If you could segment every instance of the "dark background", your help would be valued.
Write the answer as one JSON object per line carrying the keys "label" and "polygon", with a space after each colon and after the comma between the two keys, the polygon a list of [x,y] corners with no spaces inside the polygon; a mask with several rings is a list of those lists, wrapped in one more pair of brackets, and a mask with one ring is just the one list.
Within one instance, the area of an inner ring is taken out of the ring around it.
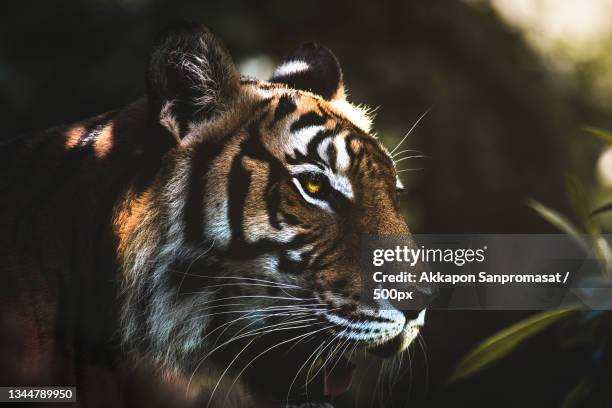
{"label": "dark background", "polygon": [[[564,181],[568,171],[585,180],[592,180],[593,164],[602,146],[580,133],[581,123],[612,127],[612,116],[590,99],[581,82],[557,76],[529,46],[520,32],[507,26],[486,2],[437,1],[403,2],[333,2],[301,1],[231,2],[127,0],[119,1],[5,2],[0,19],[0,135],[6,136],[82,119],[126,104],[144,94],[144,66],[148,50],[157,32],[168,23],[184,18],[207,24],[225,43],[238,64],[254,56],[275,62],[301,42],[313,40],[331,47],[342,64],[351,101],[378,107],[375,128],[391,149],[424,111],[432,109],[402,147],[422,150],[429,158],[403,162],[405,168],[424,168],[402,173],[409,190],[401,204],[412,230],[422,233],[518,233],[557,232],[524,203],[531,197],[572,216]],[[447,386],[446,379],[459,359],[481,339],[527,315],[515,312],[432,312],[424,332],[427,360],[419,347],[415,347],[411,368],[397,379],[393,394],[384,390],[384,402],[370,395],[377,376],[367,374],[361,386],[337,405],[383,406],[559,406],[572,386],[581,378],[586,363],[580,353],[559,349],[553,342],[559,327],[535,338],[491,369],[467,381]]]}

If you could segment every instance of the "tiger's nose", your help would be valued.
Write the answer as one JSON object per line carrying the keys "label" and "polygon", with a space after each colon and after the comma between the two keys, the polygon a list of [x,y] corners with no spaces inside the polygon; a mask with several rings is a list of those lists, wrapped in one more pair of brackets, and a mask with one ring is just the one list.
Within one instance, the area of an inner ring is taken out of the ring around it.
{"label": "tiger's nose", "polygon": [[407,320],[413,319],[421,310],[432,307],[434,301],[439,293],[439,289],[438,285],[429,283],[425,284],[420,283],[418,284],[409,286],[407,290],[411,292],[412,297],[408,303],[401,304],[403,305],[402,312]]}
{"label": "tiger's nose", "polygon": [[437,284],[433,283],[421,283],[415,287],[415,291],[418,299],[421,303],[424,308],[430,305],[439,293],[439,288]]}

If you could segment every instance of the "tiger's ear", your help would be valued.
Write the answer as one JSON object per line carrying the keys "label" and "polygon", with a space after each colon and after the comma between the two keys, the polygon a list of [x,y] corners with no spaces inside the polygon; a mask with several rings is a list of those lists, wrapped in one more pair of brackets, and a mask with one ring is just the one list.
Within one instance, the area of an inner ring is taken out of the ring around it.
{"label": "tiger's ear", "polygon": [[342,72],[338,61],[332,52],[327,48],[315,43],[305,43],[299,47],[287,56],[281,65],[276,68],[272,75],[271,82],[279,83],[283,83],[292,88],[308,91],[319,95],[328,100],[344,100],[345,97]]}
{"label": "tiger's ear", "polygon": [[182,23],[171,27],[160,34],[149,57],[147,73],[147,89],[150,113],[152,120],[157,121],[180,140],[189,132],[190,125],[211,119],[223,113],[232,100],[238,96],[240,76],[227,51],[208,29],[197,23]]}

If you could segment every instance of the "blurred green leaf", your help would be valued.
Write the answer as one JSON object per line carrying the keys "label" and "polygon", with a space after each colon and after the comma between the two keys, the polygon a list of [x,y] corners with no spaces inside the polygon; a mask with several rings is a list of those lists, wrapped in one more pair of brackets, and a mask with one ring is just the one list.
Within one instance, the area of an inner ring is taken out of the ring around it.
{"label": "blurred green leaf", "polygon": [[597,253],[597,256],[602,268],[603,272],[608,275],[612,274],[612,250],[609,243],[603,235],[599,234],[599,235],[594,236],[594,246]]}
{"label": "blurred green leaf", "polygon": [[599,138],[608,144],[612,144],[612,133],[609,132],[602,129],[590,126],[585,125],[581,127],[582,130],[590,134]]}
{"label": "blurred green leaf", "polygon": [[535,200],[528,200],[527,203],[530,207],[540,214],[541,216],[558,229],[574,238],[574,239],[584,250],[588,252],[590,248],[583,236],[584,233],[577,228],[569,219],[560,213],[546,206]]}
{"label": "blurred green leaf", "polygon": [[593,387],[586,378],[577,383],[566,395],[563,400],[561,407],[566,408],[580,407],[585,406],[585,402],[588,397],[591,393]]}
{"label": "blurred green leaf", "polygon": [[598,226],[592,218],[589,210],[590,206],[587,198],[588,194],[578,178],[573,175],[566,175],[565,180],[567,193],[573,209],[576,215],[587,233],[593,236],[596,236],[600,234],[600,230]]}
{"label": "blurred green leaf", "polygon": [[482,342],[465,357],[456,367],[448,381],[453,382],[466,378],[478,372],[507,355],[517,347],[522,342],[545,329],[560,319],[567,317],[576,312],[574,309],[563,309],[561,310],[548,311],[537,314],[506,328]]}
{"label": "blurred green leaf", "polygon": [[591,217],[596,216],[612,210],[612,203],[609,203],[600,207],[599,207],[591,212]]}
{"label": "blurred green leaf", "polygon": [[[580,183],[579,179],[571,175],[566,175],[566,187],[569,198],[575,213],[581,222],[584,229],[591,239],[603,272],[607,274],[612,273],[612,258],[610,245],[602,234],[599,226],[593,217],[593,213],[588,209],[591,207],[587,199],[588,195],[582,184]],[[586,241],[584,238],[579,241]]]}
{"label": "blurred green leaf", "polygon": [[[528,200],[527,204],[553,225],[573,238],[587,253],[591,251],[590,244],[592,243],[603,272],[605,274],[612,275],[612,248],[610,244],[602,234],[599,226],[593,216],[607,211],[612,210],[612,203],[599,208],[594,211],[589,210],[590,205],[587,201],[588,194],[578,179],[571,175],[566,175],[566,190],[575,213],[581,222],[584,230],[583,234],[568,218],[555,210],[540,203],[534,200]],[[589,236],[590,240],[584,236],[585,233]]]}

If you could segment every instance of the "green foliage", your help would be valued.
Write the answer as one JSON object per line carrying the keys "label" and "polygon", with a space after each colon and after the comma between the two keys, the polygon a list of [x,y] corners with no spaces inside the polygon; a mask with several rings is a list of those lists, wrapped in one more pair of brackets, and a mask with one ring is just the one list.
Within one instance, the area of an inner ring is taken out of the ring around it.
{"label": "green foliage", "polygon": [[551,224],[566,234],[570,235],[584,250],[588,250],[588,244],[582,237],[583,234],[577,226],[569,219],[557,211],[535,200],[528,200],[527,204]]}
{"label": "green foliage", "polygon": [[576,310],[570,309],[557,310],[542,312],[528,318],[508,327],[494,335],[486,339],[470,352],[456,367],[449,379],[449,383],[464,379],[478,372],[506,356],[515,349],[520,344],[534,335],[542,331],[559,320],[576,314]]}
{"label": "green foliage", "polygon": [[576,226],[569,218],[555,210],[535,200],[528,200],[527,204],[550,223],[561,231],[573,238],[581,247],[586,252],[590,252],[592,245],[600,262],[602,271],[604,275],[612,275],[612,249],[609,243],[602,234],[600,225],[599,227],[594,216],[610,210],[612,210],[612,204],[608,204],[593,211],[590,210],[590,205],[587,199],[588,194],[575,176],[566,176],[566,182],[567,194],[576,215],[580,222],[580,226]]}
{"label": "green foliage", "polygon": [[592,385],[587,379],[583,379],[573,387],[566,395],[562,403],[561,408],[571,408],[581,406],[583,406],[585,401],[592,392]]}
{"label": "green foliage", "polygon": [[[611,334],[610,325],[605,323],[608,316],[596,310],[585,314],[573,309],[564,309],[539,313],[508,327],[486,339],[472,350],[458,363],[448,382],[453,382],[470,377],[510,354],[523,342],[563,319],[573,316],[583,316],[572,327],[571,333],[558,340],[560,345],[586,348],[591,354],[596,355],[603,350]],[[595,251],[601,265],[602,279],[608,279],[612,272],[612,248],[604,236],[595,216],[612,210],[612,203],[602,206],[592,212],[587,192],[578,178],[566,175],[566,191],[568,199],[572,206],[577,224],[563,214],[535,200],[528,200],[526,204],[559,230],[573,238],[578,245],[586,252]],[[601,381],[601,376],[590,374],[583,377],[564,397],[562,407],[567,408],[584,405],[591,393]],[[612,134],[601,129],[585,126],[582,129],[604,141],[608,144],[612,144]],[[594,345],[597,338],[598,346]],[[593,357],[587,353],[587,358]]]}
{"label": "green foliage", "polygon": [[589,134],[598,138],[602,140],[608,144],[612,144],[612,133],[609,132],[605,130],[595,127],[585,125],[581,127],[581,129]]}
{"label": "green foliage", "polygon": [[566,175],[565,180],[566,193],[574,211],[575,215],[586,233],[594,237],[601,235],[600,228],[593,220],[591,216],[591,212],[589,208],[592,205],[588,199],[589,195],[580,180],[574,175]]}

